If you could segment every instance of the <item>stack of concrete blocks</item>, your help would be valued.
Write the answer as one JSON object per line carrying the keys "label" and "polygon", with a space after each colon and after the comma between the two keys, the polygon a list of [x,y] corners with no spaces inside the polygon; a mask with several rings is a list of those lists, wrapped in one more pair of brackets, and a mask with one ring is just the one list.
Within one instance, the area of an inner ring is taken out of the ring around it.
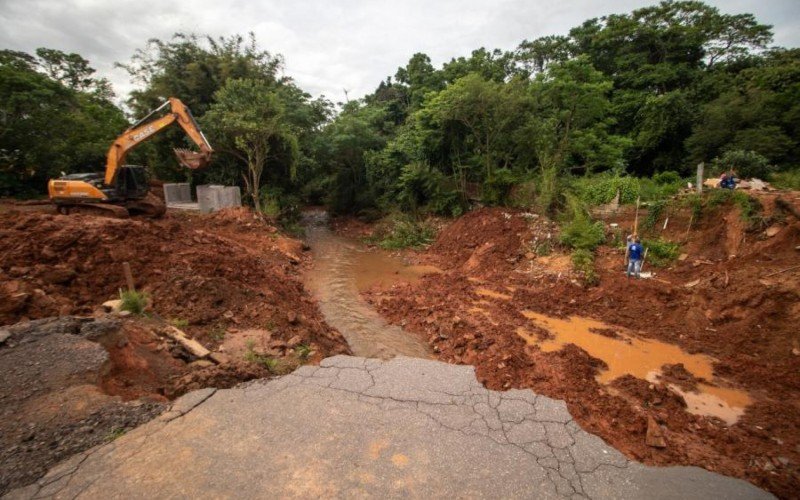
{"label": "stack of concrete blocks", "polygon": [[197,186],[197,197],[199,206],[201,213],[209,213],[223,208],[232,207],[242,207],[240,188],[235,186],[207,185]]}
{"label": "stack of concrete blocks", "polygon": [[170,207],[178,205],[192,204],[190,183],[168,183],[163,185],[164,196],[166,205]]}

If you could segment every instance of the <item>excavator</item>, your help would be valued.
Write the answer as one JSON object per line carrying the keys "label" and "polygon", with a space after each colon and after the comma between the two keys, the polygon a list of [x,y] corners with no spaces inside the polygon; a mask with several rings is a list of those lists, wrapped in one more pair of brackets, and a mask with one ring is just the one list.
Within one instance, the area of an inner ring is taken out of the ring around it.
{"label": "excavator", "polygon": [[[96,213],[124,219],[133,213],[158,218],[167,211],[163,201],[150,192],[146,167],[125,164],[126,156],[134,148],[176,122],[199,148],[199,152],[183,149],[174,150],[180,164],[189,169],[202,168],[209,163],[213,150],[187,106],[178,99],[171,97],[161,105],[122,133],[112,144],[108,151],[105,173],[83,173],[64,175],[57,179],[51,179],[48,183],[49,198],[56,206],[59,213],[66,215],[72,213]],[[152,119],[169,106],[170,111],[162,116]]]}

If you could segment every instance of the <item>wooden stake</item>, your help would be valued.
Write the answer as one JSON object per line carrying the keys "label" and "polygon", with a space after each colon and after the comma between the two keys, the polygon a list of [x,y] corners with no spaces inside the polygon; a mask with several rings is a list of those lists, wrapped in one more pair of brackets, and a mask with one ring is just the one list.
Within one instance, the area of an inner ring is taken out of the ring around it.
{"label": "wooden stake", "polygon": [[634,227],[633,233],[634,235],[638,235],[638,224],[639,216],[640,200],[640,196],[637,196]]}
{"label": "wooden stake", "polygon": [[129,291],[135,291],[135,287],[133,278],[130,266],[128,262],[123,262],[123,269],[126,281],[127,287]]}

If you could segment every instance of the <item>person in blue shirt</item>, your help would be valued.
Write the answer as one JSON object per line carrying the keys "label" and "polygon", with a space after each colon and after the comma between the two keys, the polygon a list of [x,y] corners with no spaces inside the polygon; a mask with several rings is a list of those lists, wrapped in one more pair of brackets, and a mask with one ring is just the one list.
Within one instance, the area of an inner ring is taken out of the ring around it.
{"label": "person in blue shirt", "polygon": [[725,172],[721,175],[719,187],[723,189],[728,189],[732,190],[736,188],[737,180],[736,182],[735,174],[732,170],[728,172]]}
{"label": "person in blue shirt", "polygon": [[636,278],[640,278],[640,274],[642,265],[643,247],[638,236],[634,236],[633,240],[628,247],[628,256],[627,277],[630,278],[631,274],[634,274]]}

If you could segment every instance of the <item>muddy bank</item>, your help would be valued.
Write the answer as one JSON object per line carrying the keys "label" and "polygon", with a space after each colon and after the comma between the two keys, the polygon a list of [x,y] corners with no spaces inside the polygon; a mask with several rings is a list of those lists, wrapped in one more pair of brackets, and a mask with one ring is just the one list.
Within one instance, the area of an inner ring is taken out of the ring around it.
{"label": "muddy bank", "polygon": [[[456,220],[420,258],[445,270],[445,274],[423,278],[419,284],[372,290],[365,295],[386,318],[425,338],[439,359],[476,366],[479,379],[491,389],[528,388],[548,396],[566,400],[573,415],[583,428],[600,436],[627,455],[649,464],[690,464],[748,480],[783,497],[792,497],[800,487],[800,355],[796,325],[800,292],[800,270],[783,272],[778,280],[768,275],[797,264],[800,224],[792,219],[779,226],[779,232],[768,237],[762,229],[749,233],[724,206],[721,212],[693,225],[691,241],[681,249],[690,255],[669,269],[657,269],[657,280],[627,281],[622,271],[622,253],[610,248],[601,247],[597,261],[600,286],[585,288],[572,272],[568,254],[557,245],[558,226],[540,216],[512,210],[482,209]],[[689,225],[690,213],[673,213],[664,237],[679,241]],[[651,416],[666,438],[666,448],[649,447],[645,440]],[[635,370],[621,366],[618,357],[627,353],[641,365]],[[627,224],[627,213],[606,221]],[[719,224],[719,217],[731,217],[729,223]],[[546,257],[536,250],[546,243]],[[595,347],[608,343],[606,351]]]}

